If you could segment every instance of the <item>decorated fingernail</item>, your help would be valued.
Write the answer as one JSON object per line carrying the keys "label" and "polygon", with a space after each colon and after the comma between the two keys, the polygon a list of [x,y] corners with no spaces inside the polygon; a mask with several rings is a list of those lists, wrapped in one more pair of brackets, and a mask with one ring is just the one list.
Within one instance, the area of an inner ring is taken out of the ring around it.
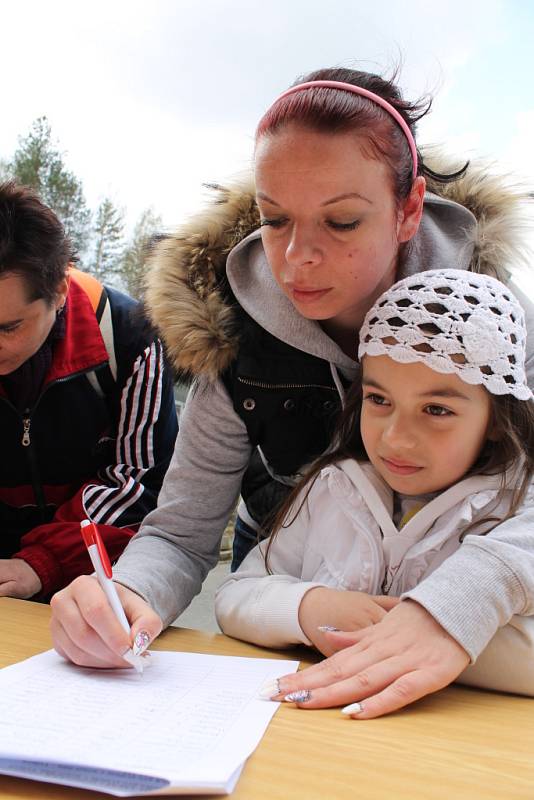
{"label": "decorated fingernail", "polygon": [[311,699],[312,695],[311,690],[305,689],[307,690],[298,690],[294,692],[290,693],[284,697],[284,701],[287,702],[303,703],[307,702]]}
{"label": "decorated fingernail", "polygon": [[326,625],[322,626],[318,626],[318,630],[322,632],[339,632],[340,629],[336,627],[329,625]]}
{"label": "decorated fingernail", "polygon": [[348,716],[355,714],[361,713],[364,709],[362,703],[356,702],[348,705],[341,709],[341,713]]}
{"label": "decorated fingernail", "polygon": [[281,693],[280,684],[279,679],[270,679],[263,684],[260,688],[259,693],[259,697],[262,699],[271,699]]}
{"label": "decorated fingernail", "polygon": [[135,636],[133,645],[132,650],[133,654],[137,656],[141,655],[146,649],[150,643],[151,638],[147,631],[141,630]]}

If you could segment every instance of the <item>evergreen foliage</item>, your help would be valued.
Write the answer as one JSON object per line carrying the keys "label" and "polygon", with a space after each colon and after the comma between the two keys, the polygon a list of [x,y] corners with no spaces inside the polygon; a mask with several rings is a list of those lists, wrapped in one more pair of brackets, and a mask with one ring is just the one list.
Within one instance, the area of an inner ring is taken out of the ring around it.
{"label": "evergreen foliage", "polygon": [[89,240],[91,214],[86,204],[81,183],[71,171],[65,166],[62,153],[57,149],[52,139],[51,128],[48,119],[44,116],[35,120],[27,136],[19,138],[19,145],[11,161],[7,167],[9,175],[19,182],[36,190],[43,201],[53,209],[62,222],[77,251],[83,255]]}
{"label": "evergreen foliage", "polygon": [[109,198],[105,198],[99,205],[96,215],[94,227],[94,251],[93,258],[90,264],[90,272],[100,281],[116,283],[116,278],[120,275],[123,250],[123,239],[124,217],[123,211],[115,206]]}
{"label": "evergreen foliage", "polygon": [[128,243],[124,237],[124,210],[115,206],[109,197],[104,198],[93,216],[86,204],[82,183],[65,165],[62,154],[53,140],[51,127],[45,115],[34,121],[27,136],[20,136],[18,146],[11,160],[0,159],[0,182],[12,179],[34,189],[45,203],[53,209],[63,224],[75,247],[79,260],[78,266],[93,274],[99,280],[125,290],[138,299],[141,295],[146,257],[151,243],[161,235],[162,221],[152,208],[146,209],[139,218]]}

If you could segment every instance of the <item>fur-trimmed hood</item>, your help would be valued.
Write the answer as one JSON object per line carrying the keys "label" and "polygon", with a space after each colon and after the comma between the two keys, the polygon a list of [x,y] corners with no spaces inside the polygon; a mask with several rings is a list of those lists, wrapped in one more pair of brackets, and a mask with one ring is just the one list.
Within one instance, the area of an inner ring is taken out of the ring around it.
{"label": "fur-trimmed hood", "polygon": [[[265,260],[258,234],[249,236],[260,227],[252,177],[247,176],[226,186],[212,185],[213,201],[206,209],[154,247],[148,259],[146,282],[146,305],[152,321],[165,342],[169,356],[179,373],[215,378],[230,365],[237,354],[239,335],[234,305],[236,300],[267,330],[272,324],[273,295],[277,290]],[[399,277],[429,268],[453,267],[491,274],[504,281],[509,279],[510,269],[524,259],[524,204],[530,198],[527,192],[490,173],[487,165],[471,163],[464,177],[447,185],[428,181],[423,218],[419,231],[410,244]],[[453,172],[459,166],[440,156],[426,153],[425,162],[438,172]],[[247,261],[253,249],[259,269],[253,271]],[[227,264],[228,254],[240,243]],[[281,338],[280,330],[272,331]]]}

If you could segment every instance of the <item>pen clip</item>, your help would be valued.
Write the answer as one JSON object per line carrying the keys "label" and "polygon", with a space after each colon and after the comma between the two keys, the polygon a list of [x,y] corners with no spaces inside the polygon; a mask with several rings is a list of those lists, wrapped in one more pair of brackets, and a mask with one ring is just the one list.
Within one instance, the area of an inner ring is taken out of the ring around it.
{"label": "pen clip", "polygon": [[81,531],[86,547],[96,546],[106,577],[112,579],[112,569],[108,554],[102,539],[95,524],[89,521],[89,524],[81,525]]}

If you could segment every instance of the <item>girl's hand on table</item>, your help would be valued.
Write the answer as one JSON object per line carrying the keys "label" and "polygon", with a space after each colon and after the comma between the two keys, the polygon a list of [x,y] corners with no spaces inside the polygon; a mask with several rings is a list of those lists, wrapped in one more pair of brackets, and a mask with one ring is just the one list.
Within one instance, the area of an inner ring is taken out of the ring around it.
{"label": "girl's hand on table", "polygon": [[321,653],[328,656],[340,649],[335,640],[325,631],[319,628],[334,627],[340,630],[353,632],[377,623],[393,608],[399,603],[399,598],[384,596],[373,596],[363,592],[332,589],[325,587],[315,587],[305,594],[299,606],[299,623],[304,633]]}
{"label": "girl's hand on table", "polygon": [[67,587],[53,596],[50,604],[52,609],[51,630],[54,647],[60,655],[78,665],[90,667],[130,667],[121,656],[132,648],[135,654],[143,652],[162,630],[162,620],[141,597],[131,590],[117,583],[116,588],[131,628],[130,637],[122,628],[96,578],[89,576],[79,576]]}
{"label": "girl's hand on table", "polygon": [[470,660],[466,651],[422,606],[411,600],[403,600],[377,623],[354,633],[327,633],[333,648],[339,651],[323,661],[300,672],[280,678],[278,684],[280,691],[271,699],[297,702],[298,707],[312,709],[359,704],[350,714],[358,719],[369,719],[394,711],[426,695],[447,686],[466,668]]}

